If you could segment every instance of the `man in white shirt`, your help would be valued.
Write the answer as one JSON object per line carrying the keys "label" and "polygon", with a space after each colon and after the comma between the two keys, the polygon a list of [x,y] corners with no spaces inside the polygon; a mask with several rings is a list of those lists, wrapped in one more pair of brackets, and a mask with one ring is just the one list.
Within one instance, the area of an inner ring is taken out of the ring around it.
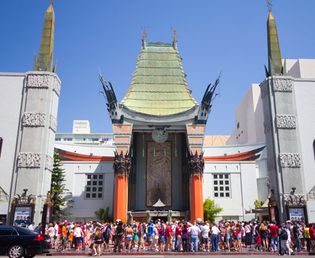
{"label": "man in white shirt", "polygon": [[209,235],[210,228],[208,223],[204,223],[204,224],[201,228],[201,232],[202,240],[201,238],[202,243],[202,247],[204,251],[208,251]]}
{"label": "man in white shirt", "polygon": [[211,229],[212,236],[211,234],[212,251],[214,252],[218,251],[218,243],[220,231],[216,224],[214,224]]}
{"label": "man in white shirt", "polygon": [[196,221],[194,221],[194,225],[190,227],[189,227],[188,231],[190,235],[190,250],[191,252],[196,251],[196,252],[198,251],[199,237],[199,236],[201,232],[200,228],[197,225]]}

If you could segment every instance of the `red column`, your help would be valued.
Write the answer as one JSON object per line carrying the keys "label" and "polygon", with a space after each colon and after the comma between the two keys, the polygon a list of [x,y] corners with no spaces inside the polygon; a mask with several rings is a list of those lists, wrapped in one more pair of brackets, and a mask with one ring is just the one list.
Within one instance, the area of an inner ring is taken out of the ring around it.
{"label": "red column", "polygon": [[127,209],[128,203],[127,205],[128,195],[128,176],[125,172],[124,174],[117,174],[115,175],[114,196],[114,218],[115,220],[119,219],[126,223],[127,219]]}
{"label": "red column", "polygon": [[191,221],[193,221],[197,219],[199,219],[203,220],[204,216],[203,205],[203,193],[202,174],[200,173],[195,173],[197,174],[192,173],[190,177],[190,205]]}

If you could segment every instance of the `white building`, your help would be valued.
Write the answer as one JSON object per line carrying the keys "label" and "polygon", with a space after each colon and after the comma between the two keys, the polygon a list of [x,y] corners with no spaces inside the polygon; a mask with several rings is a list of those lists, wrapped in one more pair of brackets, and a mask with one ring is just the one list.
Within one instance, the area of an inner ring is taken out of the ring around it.
{"label": "white building", "polygon": [[51,175],[53,160],[53,156],[55,137],[55,133],[57,129],[57,115],[61,81],[54,72],[53,55],[54,19],[54,12],[52,4],[50,4],[45,14],[44,26],[39,55],[34,64],[34,71],[23,73],[0,73],[0,93],[1,97],[0,108],[0,135],[2,142],[0,157],[0,170],[2,174],[0,182],[0,215],[3,220],[11,221],[15,220],[20,209],[23,205],[23,217],[29,220],[33,220],[37,223],[41,221],[43,208],[48,191],[50,191]]}
{"label": "white building", "polygon": [[[66,177],[66,187],[71,194],[71,198],[74,202],[74,207],[68,210],[72,214],[67,218],[70,220],[89,220],[95,218],[95,211],[101,208],[109,207],[111,214],[113,207],[113,190],[114,172],[113,167],[114,155],[113,134],[89,133],[73,133],[60,133],[56,134],[55,150],[60,154],[65,171]],[[205,166],[203,184],[203,193],[204,199],[209,198],[213,199],[217,205],[223,208],[223,210],[219,217],[227,219],[244,220],[255,218],[255,214],[251,213],[254,208],[254,202],[258,199],[257,184],[257,180],[259,173],[257,165],[255,160],[259,157],[263,148],[262,144],[242,145],[234,145],[226,146],[225,144],[229,136],[205,136],[204,149]],[[73,122],[78,124],[78,120]]]}

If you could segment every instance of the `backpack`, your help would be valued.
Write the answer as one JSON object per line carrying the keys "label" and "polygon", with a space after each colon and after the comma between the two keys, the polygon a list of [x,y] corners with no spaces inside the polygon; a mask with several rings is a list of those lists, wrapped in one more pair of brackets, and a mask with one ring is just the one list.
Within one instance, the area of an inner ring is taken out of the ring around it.
{"label": "backpack", "polygon": [[286,230],[287,229],[284,229],[282,228],[279,235],[280,240],[288,240],[288,234]]}

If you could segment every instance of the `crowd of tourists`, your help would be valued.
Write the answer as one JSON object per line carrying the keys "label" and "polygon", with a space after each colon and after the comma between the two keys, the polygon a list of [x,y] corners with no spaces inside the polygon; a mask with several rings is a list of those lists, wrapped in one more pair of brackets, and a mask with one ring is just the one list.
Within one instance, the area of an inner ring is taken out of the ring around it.
{"label": "crowd of tourists", "polygon": [[[315,253],[315,224],[308,225],[300,222],[291,221],[278,225],[274,223],[253,221],[251,222],[244,222],[222,221],[218,223],[197,222],[191,223],[184,221],[165,222],[160,220],[143,223],[134,222],[125,224],[118,219],[115,223],[106,223],[92,222],[86,223],[74,222],[51,223],[46,226],[46,234],[50,237],[52,248],[60,251],[73,250],[80,251],[90,249],[92,255],[99,256],[105,252],[168,252],[172,251],[183,252],[234,252],[255,251],[276,252],[281,255],[286,254],[290,255],[302,251],[311,253]],[[40,225],[36,227],[32,223],[29,227],[31,230],[40,231]]]}

